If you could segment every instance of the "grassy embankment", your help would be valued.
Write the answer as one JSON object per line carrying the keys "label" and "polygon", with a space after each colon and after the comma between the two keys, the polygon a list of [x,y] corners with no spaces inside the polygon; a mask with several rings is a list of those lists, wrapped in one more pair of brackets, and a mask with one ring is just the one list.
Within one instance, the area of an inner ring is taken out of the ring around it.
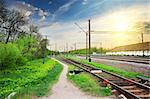
{"label": "grassy embankment", "polygon": [[83,72],[79,74],[73,75],[69,75],[69,71],[70,71],[74,70],[74,66],[70,65],[69,66],[68,72],[67,76],[70,81],[71,79],[71,82],[80,88],[80,89],[88,94],[90,94],[94,96],[107,96],[111,95],[111,90],[107,87],[101,87],[98,83],[98,82],[94,77],[87,73]]}
{"label": "grassy embankment", "polygon": [[69,58],[83,63],[88,64],[95,67],[99,68],[103,70],[106,70],[110,72],[115,73],[128,78],[137,78],[135,77],[140,76],[148,77],[150,76],[145,76],[144,74],[132,72],[129,72],[115,68],[111,66],[106,65],[97,63],[95,62],[88,62],[88,60],[82,59],[77,58],[73,56],[69,56],[66,58]]}
{"label": "grassy embankment", "polygon": [[8,70],[4,70],[0,72],[0,97],[1,97],[0,99],[2,99],[7,96],[11,93],[13,92],[17,92],[16,96],[14,97],[21,97],[21,98],[25,97],[25,99],[29,99],[32,96],[42,96],[46,94],[52,87],[52,86],[57,80],[63,68],[62,65],[61,65],[53,60],[47,59],[46,60],[45,64],[42,64],[42,60],[40,59],[32,61],[31,61],[26,64],[25,66],[21,66],[16,68],[12,68]]}

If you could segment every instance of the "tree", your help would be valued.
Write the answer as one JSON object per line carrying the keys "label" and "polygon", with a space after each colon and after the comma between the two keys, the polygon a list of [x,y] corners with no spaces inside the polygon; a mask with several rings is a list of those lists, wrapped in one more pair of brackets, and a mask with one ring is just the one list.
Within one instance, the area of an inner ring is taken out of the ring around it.
{"label": "tree", "polygon": [[44,59],[46,55],[45,56],[46,51],[46,47],[48,43],[48,39],[42,39],[40,43],[41,47],[42,54],[43,58],[43,65],[44,63]]}
{"label": "tree", "polygon": [[4,0],[0,0],[0,26],[4,21],[5,23],[6,14],[7,16],[7,11],[5,7],[5,1]]}
{"label": "tree", "polygon": [[31,34],[34,34],[35,32],[35,34],[39,32],[37,31],[39,31],[37,26],[31,25],[30,25],[29,29]]}
{"label": "tree", "polygon": [[8,23],[7,26],[8,32],[7,36],[8,35],[6,38],[6,43],[8,43],[10,36],[14,36],[19,34],[20,32],[21,34],[23,33],[19,31],[21,30],[20,27],[24,25],[25,25],[26,21],[25,20],[25,16],[19,12],[15,11],[11,11],[10,14],[10,16],[8,18],[6,23]]}
{"label": "tree", "polygon": [[5,3],[4,0],[0,0],[0,42],[3,41],[4,41],[5,33],[2,28],[1,28],[3,23],[5,22],[7,15],[7,11],[5,7]]}
{"label": "tree", "polygon": [[9,41],[13,41],[20,36],[26,33],[20,28],[25,25],[28,21],[25,15],[25,14],[22,13],[14,10],[7,10],[4,5],[3,1],[1,1],[0,2],[0,3],[2,2],[2,4],[0,4],[0,8],[1,9],[0,12],[0,25],[1,23],[0,30],[0,41],[5,41],[6,45],[8,42]]}

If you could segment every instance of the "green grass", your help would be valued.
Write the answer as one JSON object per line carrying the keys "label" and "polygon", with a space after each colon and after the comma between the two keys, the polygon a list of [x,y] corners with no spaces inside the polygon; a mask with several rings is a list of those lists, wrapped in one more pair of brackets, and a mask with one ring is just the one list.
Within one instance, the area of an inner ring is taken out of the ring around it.
{"label": "green grass", "polygon": [[0,97],[3,98],[7,96],[11,93],[13,92],[17,92],[18,93],[17,96],[23,95],[26,94],[30,94],[38,96],[42,96],[46,94],[51,88],[52,86],[57,80],[61,71],[62,71],[62,66],[58,63],[53,60],[47,59],[45,63],[46,64],[42,64],[42,60],[40,58],[39,60],[35,60],[30,62],[28,62],[26,66],[23,66],[6,70],[0,72],[0,89],[1,89],[0,93]]}
{"label": "green grass", "polygon": [[97,63],[95,62],[89,62],[86,60],[77,58],[72,56],[68,56],[67,58],[69,58],[83,63],[88,64],[95,67],[99,68],[103,70],[106,70],[110,72],[118,74],[125,77],[132,78],[136,78],[138,76],[143,76],[148,77],[140,73],[130,72],[129,72],[115,68],[111,66],[106,65]]}
{"label": "green grass", "polygon": [[[96,96],[107,96],[111,95],[111,90],[107,87],[100,87],[100,86],[93,76],[90,75],[90,74],[83,72],[82,73],[75,75],[69,75],[69,72],[67,75],[68,79],[72,81],[71,82],[77,86],[83,91],[89,94]],[[69,66],[69,71],[74,70],[74,66]]]}

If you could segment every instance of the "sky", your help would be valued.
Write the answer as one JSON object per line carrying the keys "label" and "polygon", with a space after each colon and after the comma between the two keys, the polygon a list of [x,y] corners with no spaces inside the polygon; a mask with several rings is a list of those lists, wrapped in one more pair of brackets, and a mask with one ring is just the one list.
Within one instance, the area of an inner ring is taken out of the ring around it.
{"label": "sky", "polygon": [[[50,45],[49,48],[54,49],[61,50],[65,50],[64,47],[68,44],[70,50],[75,48],[74,47],[75,43],[77,48],[85,48],[85,33],[74,24],[76,23],[82,27],[84,31],[88,31],[88,21],[90,18],[91,22],[91,30],[96,32],[93,32],[91,37],[92,43],[92,47],[100,47],[111,48],[117,46],[135,43],[139,43],[141,41],[141,37],[140,34],[133,32],[132,29],[131,29],[136,23],[141,22],[150,22],[150,11],[147,9],[150,9],[150,0],[7,0],[7,8],[9,9],[13,9],[26,13],[27,16],[30,20],[29,24],[33,24],[38,26],[39,27],[39,31],[43,36],[47,36],[49,40]],[[150,37],[149,33],[145,33],[144,35],[144,39],[145,41],[149,41],[149,37]],[[128,32],[131,30],[132,32]],[[116,31],[115,33],[113,32]]]}

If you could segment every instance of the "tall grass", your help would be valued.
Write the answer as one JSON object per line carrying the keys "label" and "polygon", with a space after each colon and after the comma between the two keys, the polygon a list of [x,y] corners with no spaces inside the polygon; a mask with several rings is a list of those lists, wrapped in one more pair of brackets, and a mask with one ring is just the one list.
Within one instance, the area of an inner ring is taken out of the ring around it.
{"label": "tall grass", "polygon": [[20,93],[18,94],[28,93],[32,93],[38,96],[41,96],[45,94],[48,90],[49,86],[52,86],[54,81],[56,81],[62,69],[62,66],[53,60],[46,60],[45,64],[42,64],[42,60],[40,59],[32,61],[31,61],[27,63],[27,65],[15,68],[12,68],[8,70],[4,70],[0,72],[0,97],[3,98],[9,95],[10,93],[15,92]]}
{"label": "tall grass", "polygon": [[115,68],[111,66],[106,65],[94,62],[89,62],[86,60],[77,58],[72,56],[68,56],[67,58],[69,58],[83,63],[88,64],[94,67],[100,68],[100,69],[109,71],[110,72],[115,73],[128,78],[136,78],[138,76],[145,76],[146,77],[144,74],[132,72],[129,72]]}
{"label": "tall grass", "polygon": [[[84,72],[76,75],[69,75],[69,72],[67,75],[68,79],[72,81],[70,82],[72,82],[77,86],[83,91],[94,96],[107,96],[111,95],[111,90],[107,87],[101,87],[99,84],[99,83],[94,77],[87,73]],[[74,66],[69,65],[71,66],[69,66],[69,71],[70,71],[74,70]]]}

